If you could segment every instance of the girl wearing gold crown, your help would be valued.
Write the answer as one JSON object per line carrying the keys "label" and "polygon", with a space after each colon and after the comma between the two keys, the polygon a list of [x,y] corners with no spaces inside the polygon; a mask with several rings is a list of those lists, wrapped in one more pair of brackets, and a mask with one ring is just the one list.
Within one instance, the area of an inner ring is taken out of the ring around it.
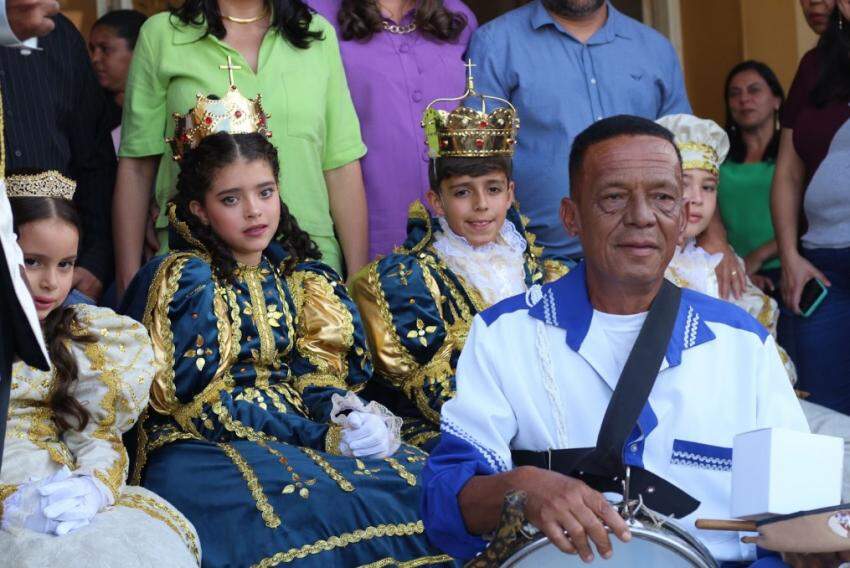
{"label": "girl wearing gold crown", "polygon": [[[403,435],[405,441],[428,450],[435,446],[440,428],[440,409],[455,393],[455,368],[475,314],[508,297],[525,292],[532,284],[564,275],[567,267],[557,262],[539,260],[540,251],[514,203],[514,184],[511,178],[511,159],[519,121],[512,106],[489,113],[462,106],[451,113],[435,110],[429,105],[424,121],[430,150],[428,201],[436,215],[432,217],[418,201],[410,207],[407,241],[393,253],[368,265],[352,280],[352,293],[363,316],[379,380],[370,389],[370,395],[384,401],[404,418]],[[469,77],[469,89],[463,98],[478,97]]]}
{"label": "girl wearing gold crown", "polygon": [[[726,132],[713,121],[683,114],[666,116],[656,121],[673,133],[683,161],[684,195],[689,204],[688,222],[685,232],[685,242],[679,247],[666,272],[667,278],[682,287],[690,288],[714,297],[720,297],[715,269],[722,255],[713,255],[696,245],[696,239],[708,226],[717,206],[717,192],[719,169],[726,157],[730,146]],[[850,417],[822,406],[801,400],[801,404],[812,431],[816,433],[838,436],[845,439],[845,462],[850,465]],[[746,286],[740,299],[730,300],[759,321],[775,338],[779,312],[777,302],[767,295],[747,277]],[[796,383],[797,375],[794,366],[784,349],[778,347],[791,383]],[[846,499],[850,494],[850,467],[845,467],[843,494]]]}
{"label": "girl wearing gold crown", "polygon": [[84,305],[62,306],[70,291],[80,235],[79,220],[71,200],[76,184],[53,171],[38,174],[9,176],[6,181],[16,230],[24,257],[25,271],[48,347],[52,371],[44,372],[20,362],[13,366],[11,401],[0,482],[0,555],[20,566],[140,565],[161,563],[182,567],[197,566],[201,560],[196,533],[184,517],[163,500],[146,489],[125,486],[128,458],[120,436],[133,425],[147,402],[152,377],[153,353],[144,327],[107,309]]}
{"label": "girl wearing gold crown", "polygon": [[259,121],[240,129],[250,105],[234,89],[223,99],[201,98],[197,107],[179,123],[172,144],[181,158],[176,197],[170,208],[172,252],[147,264],[127,291],[127,309],[151,331],[158,369],[151,393],[151,407],[143,424],[138,465],[143,485],[171,500],[198,528],[206,566],[269,566],[291,562],[319,566],[352,566],[376,562],[414,562],[431,565],[449,560],[429,549],[418,514],[419,489],[417,477],[426,456],[418,450],[400,446],[400,420],[376,403],[366,404],[356,395],[373,374],[360,318],[338,274],[318,259],[322,254],[279,198],[280,168],[276,151]]}

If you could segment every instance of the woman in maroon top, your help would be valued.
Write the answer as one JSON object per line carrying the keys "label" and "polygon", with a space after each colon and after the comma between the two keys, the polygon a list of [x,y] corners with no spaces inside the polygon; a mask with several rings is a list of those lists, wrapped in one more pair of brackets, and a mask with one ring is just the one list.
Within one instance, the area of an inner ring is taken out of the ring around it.
{"label": "woman in maroon top", "polygon": [[[803,57],[791,88],[782,118],[782,132],[771,198],[773,218],[782,266],[782,294],[786,306],[798,315],[793,323],[795,344],[789,346],[800,376],[799,389],[810,392],[812,401],[850,414],[850,314],[850,177],[846,174],[850,160],[850,21],[850,0],[837,0],[829,25],[816,47]],[[800,300],[804,286],[815,277],[829,288],[826,298],[810,317],[800,317]]]}

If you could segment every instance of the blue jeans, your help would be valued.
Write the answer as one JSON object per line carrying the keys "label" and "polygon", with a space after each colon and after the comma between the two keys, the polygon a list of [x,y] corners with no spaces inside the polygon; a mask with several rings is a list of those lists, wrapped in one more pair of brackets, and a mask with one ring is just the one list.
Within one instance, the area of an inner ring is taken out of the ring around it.
{"label": "blue jeans", "polygon": [[850,415],[850,248],[844,249],[825,249],[803,250],[803,255],[832,282],[826,298],[810,317],[794,316],[792,325],[794,340],[793,351],[799,377],[798,388],[811,393],[810,401]]}

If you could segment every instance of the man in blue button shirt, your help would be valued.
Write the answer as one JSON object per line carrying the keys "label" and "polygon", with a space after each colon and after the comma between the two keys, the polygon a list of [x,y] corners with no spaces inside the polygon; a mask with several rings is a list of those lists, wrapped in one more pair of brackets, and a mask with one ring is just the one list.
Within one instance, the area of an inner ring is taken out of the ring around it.
{"label": "man in blue button shirt", "polygon": [[480,28],[472,37],[469,53],[475,68],[477,90],[508,99],[517,107],[522,124],[514,162],[517,199],[523,212],[531,221],[529,228],[539,237],[537,243],[545,247],[547,256],[583,256],[578,238],[566,236],[558,216],[561,198],[569,194],[567,162],[574,137],[595,121],[617,114],[636,115],[654,120],[667,114],[691,112],[677,55],[669,41],[656,31],[622,14],[604,0],[535,0],[524,6],[508,13]]}

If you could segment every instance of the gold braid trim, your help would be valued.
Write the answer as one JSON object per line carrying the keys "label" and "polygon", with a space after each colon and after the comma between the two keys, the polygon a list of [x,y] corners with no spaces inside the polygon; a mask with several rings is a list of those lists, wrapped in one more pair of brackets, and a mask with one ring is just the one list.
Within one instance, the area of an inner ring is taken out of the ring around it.
{"label": "gold braid trim", "polygon": [[305,454],[313,460],[315,464],[323,470],[330,478],[336,482],[341,489],[347,492],[353,492],[355,489],[351,483],[343,477],[341,473],[334,468],[329,462],[320,455],[320,453],[310,448],[300,447],[299,449]]}
{"label": "gold braid trim", "polygon": [[385,558],[379,561],[364,565],[359,566],[358,568],[384,568],[390,566],[401,568],[419,568],[417,567],[436,564],[449,563],[453,561],[452,557],[448,555],[441,555],[439,556],[434,556],[422,557],[408,561],[401,562],[391,557]]}
{"label": "gold braid trim", "polygon": [[191,528],[181,516],[176,515],[173,510],[152,498],[136,494],[123,494],[115,505],[137,509],[164,523],[176,533],[187,546],[199,565],[201,561],[200,547],[196,536]]}
{"label": "gold braid trim", "polygon": [[146,464],[147,458],[149,452],[148,443],[148,436],[145,427],[145,423],[148,417],[149,407],[145,407],[139,418],[137,425],[137,433],[136,440],[137,442],[136,457],[132,473],[129,480],[129,485],[141,485],[141,474]]}
{"label": "gold braid trim", "polygon": [[171,414],[180,404],[176,396],[174,361],[174,348],[172,327],[168,312],[170,303],[178,289],[179,280],[186,264],[194,255],[184,253],[170,254],[157,270],[149,290],[142,324],[149,330],[153,346],[157,368],[151,390],[150,405],[157,411],[166,415]]}
{"label": "gold braid trim", "polygon": [[404,524],[384,525],[372,526],[317,541],[297,548],[293,548],[285,552],[280,552],[257,563],[253,568],[269,568],[284,563],[288,563],[296,559],[303,559],[310,555],[345,547],[366,540],[389,536],[410,536],[424,533],[424,526],[422,521],[418,521]]}
{"label": "gold braid trim", "polygon": [[393,458],[386,458],[384,461],[388,463],[408,485],[413,486],[417,486],[416,477],[412,474],[399,462]]}
{"label": "gold braid trim", "polygon": [[217,444],[222,450],[233,462],[239,470],[246,482],[251,493],[255,500],[256,506],[268,528],[278,528],[281,524],[281,519],[275,512],[265,495],[256,474],[244,458],[239,454],[237,450],[230,445],[225,443]]}
{"label": "gold braid trim", "polygon": [[119,384],[121,379],[115,369],[106,367],[106,355],[102,346],[97,343],[89,343],[84,348],[84,353],[89,360],[93,371],[99,372],[99,379],[107,388],[107,392],[100,402],[101,407],[106,410],[106,416],[98,425],[92,434],[96,438],[108,442],[117,457],[109,468],[104,471],[100,470],[95,470],[93,475],[112,491],[114,500],[119,500],[121,487],[126,479],[127,469],[129,459],[121,437],[113,431],[116,420],[117,401],[119,394]]}
{"label": "gold braid trim", "polygon": [[370,266],[368,274],[368,284],[371,289],[375,291],[375,298],[381,317],[387,324],[387,341],[398,355],[403,366],[408,369],[414,369],[419,367],[417,362],[410,353],[403,345],[394,324],[386,295],[380,282],[378,275],[378,262],[374,262]]}
{"label": "gold braid trim", "polygon": [[406,442],[415,446],[420,447],[429,441],[439,436],[441,434],[437,431],[426,431],[415,435],[409,438]]}
{"label": "gold braid trim", "polygon": [[297,377],[292,381],[293,385],[297,392],[302,393],[304,389],[311,386],[316,387],[333,387],[348,391],[345,381],[338,376],[325,373],[317,372],[303,375]]}
{"label": "gold braid trim", "polygon": [[342,455],[340,451],[340,444],[342,440],[342,434],[343,430],[341,426],[335,424],[331,424],[325,438],[325,452],[332,455]]}

